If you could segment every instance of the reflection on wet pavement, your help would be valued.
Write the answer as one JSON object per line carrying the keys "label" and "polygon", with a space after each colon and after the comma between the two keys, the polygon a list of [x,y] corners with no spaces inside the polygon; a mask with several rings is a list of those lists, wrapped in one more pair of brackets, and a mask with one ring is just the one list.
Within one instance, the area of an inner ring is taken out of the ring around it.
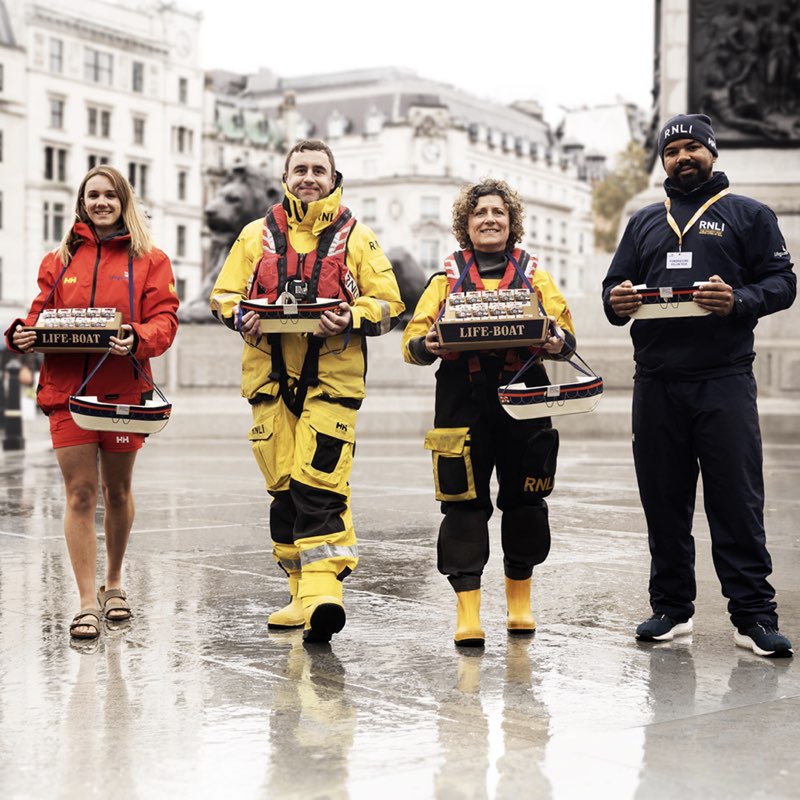
{"label": "reflection on wet pavement", "polygon": [[[329,646],[304,645],[300,632],[268,633],[265,617],[285,601],[285,579],[273,563],[265,520],[267,497],[245,441],[212,447],[155,437],[143,449],[135,476],[137,512],[124,582],[135,613],[129,624],[104,627],[99,641],[70,644],[67,631],[75,594],[61,533],[62,491],[54,458],[33,432],[26,452],[0,456],[0,784],[3,798],[80,798],[113,794],[121,798],[209,797],[351,800],[402,795],[415,798],[554,798],[797,797],[800,679],[792,661],[765,661],[736,648],[710,558],[706,522],[697,514],[699,606],[693,636],[654,646],[638,645],[631,636],[635,624],[647,615],[647,548],[627,443],[564,441],[558,482],[550,503],[554,540],[550,559],[534,572],[534,611],[540,628],[532,639],[507,638],[498,518],[491,519],[493,551],[484,579],[482,623],[488,637],[485,652],[461,653],[452,646],[456,599],[434,564],[439,512],[431,493],[429,456],[416,440],[360,440],[351,483],[362,562],[344,586],[349,623]],[[799,542],[796,526],[800,448],[772,447],[766,452],[767,524],[783,630],[800,641]]]}

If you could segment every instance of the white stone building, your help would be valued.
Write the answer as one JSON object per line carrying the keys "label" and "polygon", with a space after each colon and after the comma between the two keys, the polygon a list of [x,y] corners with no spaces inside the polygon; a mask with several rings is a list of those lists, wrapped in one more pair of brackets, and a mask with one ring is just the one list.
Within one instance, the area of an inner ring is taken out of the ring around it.
{"label": "white stone building", "polygon": [[525,248],[538,254],[541,266],[551,272],[565,292],[576,293],[595,286],[584,267],[593,248],[590,186],[581,176],[578,163],[559,147],[536,102],[504,106],[400,69],[375,69],[282,79],[267,71],[245,78],[214,72],[207,84],[214,116],[207,116],[205,154],[207,181],[222,168],[243,162],[265,169],[271,178],[280,178],[286,145],[310,136],[325,139],[331,146],[345,180],[345,200],[361,221],[373,227],[387,253],[407,252],[429,273],[439,268],[445,255],[457,246],[450,232],[452,204],[461,185],[486,177],[503,178],[522,194],[527,209]]}
{"label": "white stone building", "polygon": [[[24,67],[12,66],[20,51],[6,47],[0,49],[0,67],[14,75],[13,89],[25,109],[25,146],[14,153],[14,173],[24,169],[25,181],[17,200],[25,215],[16,228],[18,252],[12,271],[3,259],[3,297],[28,302],[35,290],[36,270],[43,254],[56,246],[73,217],[76,190],[85,172],[96,163],[109,163],[127,175],[151,219],[155,243],[172,257],[180,294],[192,294],[200,284],[202,258],[200,241],[202,208],[201,149],[203,101],[203,76],[197,65],[198,14],[183,12],[170,3],[145,5],[135,0],[5,0],[9,29],[24,55]],[[4,162],[0,174],[0,191],[9,191],[13,177]],[[12,124],[7,103],[0,118],[1,134]]]}

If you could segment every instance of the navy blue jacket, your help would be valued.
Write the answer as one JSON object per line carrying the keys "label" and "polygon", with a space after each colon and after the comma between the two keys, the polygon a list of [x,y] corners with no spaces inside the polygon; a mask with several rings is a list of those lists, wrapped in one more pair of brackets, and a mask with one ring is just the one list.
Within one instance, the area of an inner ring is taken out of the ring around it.
{"label": "navy blue jacket", "polygon": [[[629,221],[602,286],[605,313],[612,325],[625,325],[630,318],[616,316],[609,302],[610,290],[627,279],[650,287],[687,286],[716,274],[734,288],[734,310],[726,317],[716,315],[658,320],[633,320],[631,328],[637,376],[652,376],[684,380],[696,380],[748,372],[755,356],[753,332],[758,318],[789,307],[796,295],[796,276],[773,210],[748,197],[730,194],[716,201],[683,237],[683,252],[692,251],[692,268],[684,270],[666,270],[667,253],[678,249],[677,235],[668,224],[664,203],[652,204],[636,212]],[[683,193],[667,179],[664,185],[672,204],[671,211],[680,231],[705,201],[730,185],[724,173],[714,173],[711,179],[690,193]]]}

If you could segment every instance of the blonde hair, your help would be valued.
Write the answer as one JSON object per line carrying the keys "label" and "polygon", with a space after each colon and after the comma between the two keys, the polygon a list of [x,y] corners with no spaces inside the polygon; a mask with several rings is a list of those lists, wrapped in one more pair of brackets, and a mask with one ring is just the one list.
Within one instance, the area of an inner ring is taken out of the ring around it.
{"label": "blonde hair", "polygon": [[522,241],[524,234],[523,222],[524,216],[524,208],[520,195],[508,185],[505,181],[486,178],[475,184],[463,186],[453,206],[452,217],[452,231],[461,249],[472,249],[473,245],[468,234],[468,219],[481,197],[492,195],[499,196],[507,207],[509,215],[509,237],[506,244],[506,250],[512,250],[516,243]]}
{"label": "blonde hair", "polygon": [[[98,175],[107,178],[111,183],[121,203],[121,218],[130,236],[129,252],[135,257],[140,257],[153,249],[154,245],[151,236],[148,221],[136,199],[132,188],[126,178],[114,167],[103,164],[93,168],[86,173],[78,189],[75,208],[76,221],[80,221],[91,225],[84,203],[85,187],[89,180]],[[67,263],[71,251],[76,243],[82,238],[75,234],[70,226],[57,251],[63,264]]]}

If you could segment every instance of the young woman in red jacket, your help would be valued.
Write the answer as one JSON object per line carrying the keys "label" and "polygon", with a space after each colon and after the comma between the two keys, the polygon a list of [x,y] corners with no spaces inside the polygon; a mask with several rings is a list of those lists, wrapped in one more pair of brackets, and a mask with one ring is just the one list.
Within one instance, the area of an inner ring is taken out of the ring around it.
{"label": "young woman in red jacket", "polygon": [[[149,374],[148,359],[165,353],[177,332],[177,299],[170,259],[152,244],[146,219],[126,179],[114,168],[102,165],[87,172],[77,193],[75,222],[58,249],[44,256],[38,275],[39,292],[26,319],[15,319],[5,335],[10,350],[25,353],[33,349],[35,334],[24,327],[33,325],[44,308],[72,308],[113,307],[123,315],[119,337],[111,337],[110,354],[80,393],[97,397],[100,401],[139,405],[152,387],[144,373]],[[113,622],[129,619],[132,613],[122,586],[122,566],[135,512],[131,489],[133,465],[144,438],[141,434],[83,430],[75,424],[68,409],[69,395],[76,394],[103,354],[79,352],[45,354],[37,391],[37,402],[49,419],[52,443],[63,476],[66,498],[64,521],[65,536],[80,599],[80,611],[69,626],[72,638],[93,639],[99,635],[102,616]],[[103,497],[106,556],[105,581],[97,590],[97,553],[95,513],[100,490]],[[134,353],[141,369],[127,355]]]}

